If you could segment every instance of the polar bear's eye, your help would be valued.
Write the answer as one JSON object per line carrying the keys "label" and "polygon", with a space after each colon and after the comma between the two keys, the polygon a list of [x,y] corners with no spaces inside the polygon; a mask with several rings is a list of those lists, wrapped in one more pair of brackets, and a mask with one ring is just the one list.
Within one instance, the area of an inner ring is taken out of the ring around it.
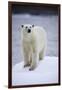
{"label": "polar bear's eye", "polygon": [[31,29],[31,26],[30,27]]}
{"label": "polar bear's eye", "polygon": [[24,26],[25,25],[21,25],[22,29]]}
{"label": "polar bear's eye", "polygon": [[34,27],[34,25],[31,26]]}
{"label": "polar bear's eye", "polygon": [[29,27],[26,26],[25,28],[27,29]]}

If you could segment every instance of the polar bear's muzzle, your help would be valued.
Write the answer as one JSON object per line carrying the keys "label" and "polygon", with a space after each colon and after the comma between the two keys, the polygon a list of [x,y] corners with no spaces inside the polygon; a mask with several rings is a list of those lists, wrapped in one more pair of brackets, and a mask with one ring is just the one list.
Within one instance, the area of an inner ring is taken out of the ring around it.
{"label": "polar bear's muzzle", "polygon": [[31,29],[28,29],[28,33],[32,32],[31,31]]}

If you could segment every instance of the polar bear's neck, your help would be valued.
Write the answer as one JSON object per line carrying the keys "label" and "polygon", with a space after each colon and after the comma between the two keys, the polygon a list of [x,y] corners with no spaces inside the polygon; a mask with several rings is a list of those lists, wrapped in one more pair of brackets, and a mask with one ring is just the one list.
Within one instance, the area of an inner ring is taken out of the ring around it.
{"label": "polar bear's neck", "polygon": [[30,43],[32,40],[32,38],[33,40],[35,36],[33,32],[29,33],[27,33],[23,34],[23,41],[28,42],[26,43]]}

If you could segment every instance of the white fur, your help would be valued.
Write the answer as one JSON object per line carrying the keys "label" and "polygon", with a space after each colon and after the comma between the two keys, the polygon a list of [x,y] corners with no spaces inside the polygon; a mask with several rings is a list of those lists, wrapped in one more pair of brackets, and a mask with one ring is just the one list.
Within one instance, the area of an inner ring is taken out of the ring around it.
{"label": "white fur", "polygon": [[[37,26],[32,27],[32,25],[26,24],[22,27],[21,31],[22,39],[22,47],[23,45],[22,49],[23,47],[24,62],[24,68],[26,66],[30,66],[30,69],[28,70],[32,70],[36,68],[38,64],[39,59],[43,59],[45,52],[46,47],[46,43],[47,39],[46,38],[46,34],[45,30],[41,27]],[[29,33],[26,31],[30,28],[31,30],[31,32]],[[26,25],[28,27],[26,30]],[[31,29],[30,27],[31,26]]]}

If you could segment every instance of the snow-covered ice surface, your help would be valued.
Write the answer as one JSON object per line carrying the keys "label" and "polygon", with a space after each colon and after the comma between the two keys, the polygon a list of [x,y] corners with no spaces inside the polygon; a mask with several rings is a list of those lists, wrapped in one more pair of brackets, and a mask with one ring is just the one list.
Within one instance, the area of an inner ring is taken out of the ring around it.
{"label": "snow-covered ice surface", "polygon": [[29,67],[24,68],[23,66],[24,65],[22,60],[22,62],[17,64],[13,66],[12,71],[12,85],[30,85],[34,84],[32,85],[37,84],[47,84],[54,83],[58,83],[58,57],[51,57],[47,56],[43,59],[45,60],[40,60],[38,66],[35,70],[31,71],[29,71]]}

